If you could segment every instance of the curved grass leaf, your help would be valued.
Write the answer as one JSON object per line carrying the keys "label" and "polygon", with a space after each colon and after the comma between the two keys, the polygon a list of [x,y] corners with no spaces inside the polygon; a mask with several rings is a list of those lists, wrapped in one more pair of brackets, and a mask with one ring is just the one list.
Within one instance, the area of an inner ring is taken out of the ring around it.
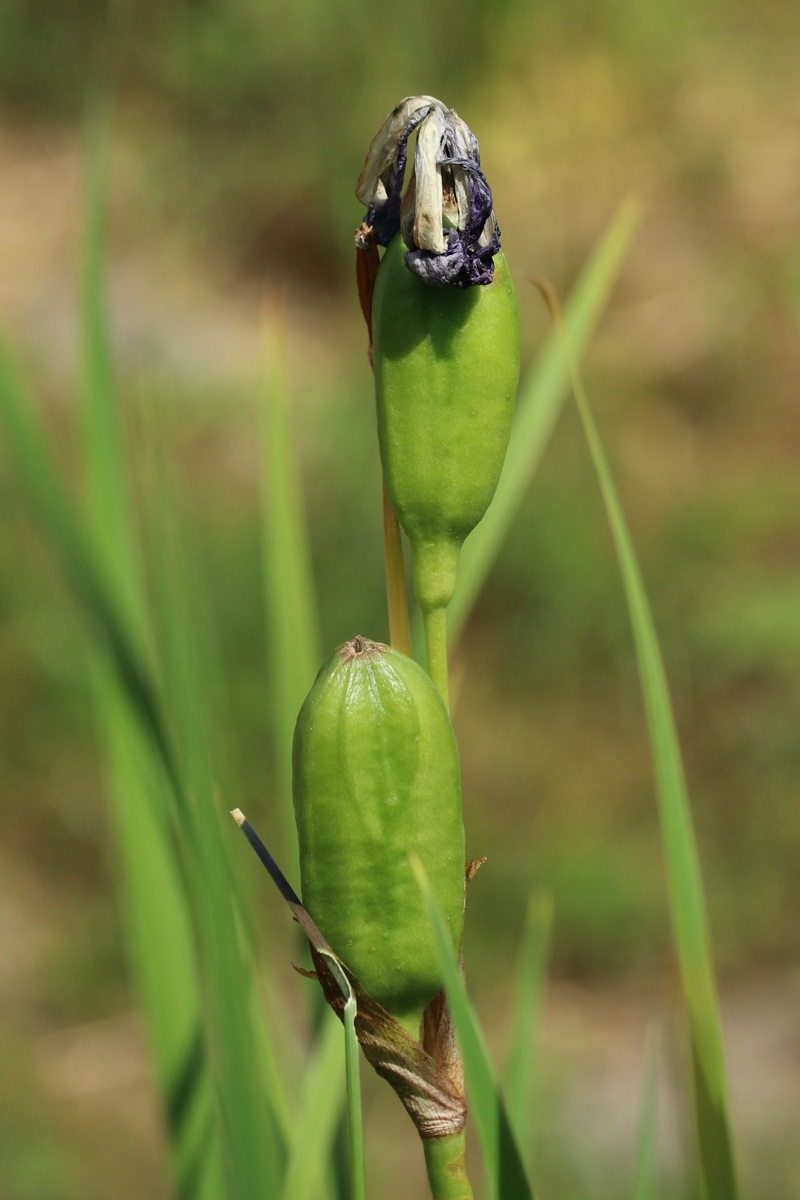
{"label": "curved grass leaf", "polygon": [[[534,367],[521,385],[509,447],[498,488],[486,515],[465,543],[460,560],[457,589],[448,609],[448,635],[451,646],[456,643],[540,461],[568,391],[569,375],[557,337],[549,337]],[[586,265],[569,299],[565,312],[565,322],[575,355],[581,355],[607,302],[621,265],[641,217],[642,206],[638,198],[631,196],[623,203],[600,243]]]}
{"label": "curved grass leaf", "polygon": [[660,1036],[651,1030],[647,1045],[645,1076],[641,1117],[637,1146],[633,1200],[657,1200],[658,1190],[658,1167],[657,1144],[658,1122],[658,1091],[661,1057]]}
{"label": "curved grass leaf", "polygon": [[664,665],[639,565],[600,437],[565,329],[561,324],[555,300],[549,297],[578,408],[601,491],[617,555],[632,627],[656,778],[656,786],[668,886],[673,937],[680,970],[682,990],[688,1014],[693,1067],[695,1118],[702,1184],[706,1200],[737,1200],[738,1192],[729,1122],[722,1033],[702,878],[682,760]]}
{"label": "curved grass leaf", "polygon": [[218,1200],[222,1186],[220,1147],[214,1120],[214,1096],[201,1019],[201,988],[191,920],[182,881],[169,844],[153,818],[149,802],[155,796],[168,803],[163,775],[154,764],[151,749],[133,720],[115,678],[106,661],[97,654],[95,690],[108,767],[111,808],[117,835],[123,910],[138,995],[147,1024],[156,1075],[163,1097],[175,1186],[180,1200]]}
{"label": "curved grass leaf", "polygon": [[[181,1200],[214,1200],[222,1186],[220,1143],[214,1120],[211,1078],[201,1018],[200,983],[191,918],[179,863],[161,824],[154,821],[147,795],[158,799],[165,811],[169,804],[148,740],[144,739],[120,689],[119,679],[103,655],[97,655],[93,673],[98,717],[105,744],[110,780],[111,809],[115,824],[122,872],[123,907],[137,988],[147,1024],[166,1115],[174,1180]],[[105,294],[105,204],[108,148],[107,115],[97,96],[91,96],[88,124],[87,186],[85,195],[82,296],[84,465],[87,484],[86,517],[100,559],[131,624],[145,643],[147,619],[132,503],[129,490]]]}
{"label": "curved grass leaf", "polygon": [[412,854],[411,862],[426,903],[429,918],[434,934],[439,966],[462,1052],[467,1090],[471,1111],[481,1143],[486,1173],[491,1195],[497,1200],[533,1200],[533,1192],[527,1177],[521,1153],[494,1076],[486,1045],[473,1007],[467,995],[459,966],[453,953],[450,936],[429,881],[420,860]]}
{"label": "curved grass leaf", "polygon": [[[27,503],[58,561],[61,569],[76,596],[105,640],[115,668],[124,685],[126,697],[142,729],[152,741],[180,805],[185,800],[159,701],[138,634],[119,602],[105,565],[99,558],[67,492],[60,481],[48,449],[38,429],[20,373],[6,345],[0,339],[0,419],[13,466]],[[176,813],[172,810],[169,815],[171,837],[177,855],[180,846],[175,827]],[[150,797],[158,821],[166,820],[162,808]]]}
{"label": "curved grass leaf", "polygon": [[291,430],[290,390],[287,371],[284,321],[281,312],[268,311],[264,321],[265,354],[262,431],[262,558],[275,741],[274,745],[282,807],[282,856],[292,878],[298,876],[298,855],[291,786],[291,749],[295,722],[301,706],[321,664],[317,611],[306,525],[296,468],[297,456]]}
{"label": "curved grass leaf", "polygon": [[345,1054],[348,1113],[348,1130],[351,1200],[365,1200],[364,1148],[360,1082],[360,1056],[355,1024],[357,1013],[357,1000],[349,981],[333,955],[320,950],[346,1000],[344,1010]]}
{"label": "curved grass leaf", "polygon": [[283,1200],[314,1200],[319,1195],[331,1192],[325,1173],[330,1170],[331,1153],[341,1116],[344,1094],[342,1082],[345,1071],[345,1060],[342,1027],[335,1017],[327,1015],[318,1033],[312,1059],[304,1077],[300,1108],[292,1129],[292,1141],[281,1194]]}
{"label": "curved grass leaf", "polygon": [[261,1071],[265,1038],[260,1016],[251,1001],[257,971],[250,954],[228,854],[228,843],[222,831],[210,752],[209,722],[200,647],[192,615],[192,598],[200,588],[191,569],[185,535],[174,517],[175,507],[163,493],[154,497],[158,517],[149,523],[155,620],[163,670],[165,699],[180,762],[193,801],[191,819],[185,826],[193,850],[190,898],[196,924],[204,1001],[203,1010],[206,1035],[214,1067],[219,1125],[225,1154],[231,1200],[242,1200],[260,1194],[275,1196],[280,1192],[286,1149],[283,1141],[280,1111],[286,1104],[269,1089],[278,1079],[277,1071]]}
{"label": "curved grass leaf", "polygon": [[[184,595],[176,604],[162,603],[160,615],[167,633],[164,676],[170,683],[169,728],[143,645],[144,640],[127,587],[130,577],[123,563],[124,549],[112,565],[108,560],[111,537],[107,527],[90,533],[64,490],[31,411],[20,376],[6,348],[0,344],[0,419],[24,493],[72,588],[105,638],[110,652],[110,675],[155,777],[137,788],[136,801],[148,803],[158,831],[153,847],[161,836],[180,872],[180,893],[187,897],[198,967],[204,1024],[214,1070],[214,1107],[209,1110],[225,1149],[228,1200],[250,1200],[255,1195],[278,1195],[281,1166],[280,1144],[255,1055],[250,996],[253,983],[253,968],[244,964],[229,866],[219,825],[195,702],[197,677],[181,626],[181,613],[191,610]],[[167,1107],[173,1121],[182,1121],[184,1113],[194,1113],[189,1124],[205,1149],[213,1148],[213,1133],[202,1108],[188,1102],[203,1071],[198,1067],[197,1038],[191,1038],[173,1058],[174,1074],[163,1077],[169,1094]],[[115,457],[116,413],[100,406],[112,404],[108,365],[98,362],[87,389],[87,440],[91,455]],[[183,1196],[208,1196],[207,1185],[219,1192],[219,1179],[207,1168],[208,1156],[192,1158],[181,1150],[178,1174]],[[93,506],[102,503],[114,473],[96,463]],[[97,261],[93,262],[86,306],[101,305],[94,292],[99,277]],[[97,323],[87,341],[91,356],[105,334]],[[118,532],[127,519],[124,498],[115,512],[114,525]],[[174,599],[175,591],[167,585],[161,596]],[[121,722],[116,732],[121,739],[126,730]],[[161,899],[169,903],[169,888]]]}
{"label": "curved grass leaf", "polygon": [[504,1091],[509,1117],[520,1146],[526,1148],[525,1160],[529,1170],[533,1162],[536,1086],[536,1069],[534,1044],[542,1002],[553,916],[552,894],[543,892],[530,895],[515,976],[516,992],[510,1037],[506,1060]]}

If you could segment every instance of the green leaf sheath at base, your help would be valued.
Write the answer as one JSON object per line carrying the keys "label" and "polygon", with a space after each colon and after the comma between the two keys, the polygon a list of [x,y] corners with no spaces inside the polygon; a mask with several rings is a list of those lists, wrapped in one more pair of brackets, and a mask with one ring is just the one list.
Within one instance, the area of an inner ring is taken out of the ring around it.
{"label": "green leaf sheath at base", "polygon": [[432,1200],[473,1200],[473,1193],[467,1176],[465,1158],[465,1134],[463,1132],[444,1137],[422,1139]]}
{"label": "green leaf sheath at base", "polygon": [[406,245],[398,234],[387,249],[379,268],[373,304],[374,363],[380,448],[387,492],[400,523],[413,544],[415,591],[424,610],[447,605],[454,589],[458,555],[464,540],[485,514],[497,486],[508,443],[519,371],[519,321],[514,289],[504,255],[497,254],[492,283],[468,288],[428,286],[404,264]]}
{"label": "green leaf sheath at base", "polygon": [[408,860],[412,850],[424,863],[446,920],[454,952],[460,944],[463,924],[464,882],[464,842],[458,750],[447,713],[430,678],[413,660],[382,645],[358,637],[338,649],[321,670],[299,716],[294,738],[293,787],[299,838],[303,903],[329,944],[373,998],[417,1036],[422,1011],[442,985],[437,956],[424,905]]}

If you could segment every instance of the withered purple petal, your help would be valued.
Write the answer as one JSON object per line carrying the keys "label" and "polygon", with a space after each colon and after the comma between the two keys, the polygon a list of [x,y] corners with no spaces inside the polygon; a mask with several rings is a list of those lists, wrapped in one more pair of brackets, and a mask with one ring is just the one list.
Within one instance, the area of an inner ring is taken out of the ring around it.
{"label": "withered purple petal", "polygon": [[447,230],[448,245],[442,253],[437,254],[429,250],[419,249],[408,251],[404,258],[407,267],[416,274],[427,285],[433,287],[442,287],[448,285],[465,286],[459,283],[465,265],[465,252],[461,239],[456,230]]}
{"label": "withered purple petal", "polygon": [[465,231],[470,240],[478,240],[486,222],[491,215],[493,203],[492,193],[485,176],[479,166],[468,160],[462,160],[453,159],[447,161],[449,165],[461,166],[470,176],[470,216],[468,225]]}
{"label": "withered purple petal", "polygon": [[495,226],[492,237],[486,246],[481,246],[476,242],[468,245],[464,234],[452,229],[448,231],[448,245],[443,253],[437,254],[430,251],[417,249],[407,252],[404,260],[408,268],[420,277],[428,286],[439,287],[450,285],[462,288],[492,283],[494,268],[493,258],[500,248],[499,229]]}
{"label": "withered purple petal", "polygon": [[379,245],[387,246],[398,231],[400,226],[401,195],[399,191],[389,196],[382,205],[373,204],[369,206],[365,219],[366,223],[373,228],[376,240]]}
{"label": "withered purple petal", "polygon": [[486,247],[476,248],[467,256],[466,266],[467,282],[461,283],[460,286],[482,285],[491,283],[494,272],[494,255],[500,250],[499,230],[496,226],[491,240]]}

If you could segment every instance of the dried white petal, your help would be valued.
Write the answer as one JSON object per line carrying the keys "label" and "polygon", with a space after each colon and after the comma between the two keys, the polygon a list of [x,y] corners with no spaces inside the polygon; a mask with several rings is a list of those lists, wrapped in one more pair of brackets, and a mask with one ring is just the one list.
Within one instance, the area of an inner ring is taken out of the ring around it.
{"label": "dried white petal", "polygon": [[496,228],[496,221],[493,211],[486,221],[477,243],[480,248],[485,248],[490,244],[495,234]]}
{"label": "dried white petal", "polygon": [[413,171],[402,202],[400,213],[400,228],[403,239],[407,247],[412,248],[414,244],[414,233],[416,198],[416,177]]}
{"label": "dried white petal", "polygon": [[453,166],[452,171],[452,176],[457,208],[457,224],[459,229],[465,228],[470,215],[470,195],[468,174],[463,167]]}
{"label": "dried white petal", "polygon": [[414,229],[414,241],[419,248],[441,254],[445,247],[443,231],[442,208],[443,194],[441,168],[439,161],[441,143],[445,132],[445,119],[442,112],[434,109],[423,121],[418,132],[415,154],[416,199]]}
{"label": "dried white petal", "polygon": [[479,163],[479,147],[477,139],[471,129],[460,117],[455,110],[450,110],[449,116],[454,132],[457,136],[459,157],[468,157]]}
{"label": "dried white petal", "polygon": [[443,104],[432,96],[410,96],[400,102],[386,118],[370,143],[365,163],[356,185],[356,197],[366,206],[386,199],[386,193],[380,180],[397,156],[398,142],[405,128],[414,114],[425,108],[443,108]]}

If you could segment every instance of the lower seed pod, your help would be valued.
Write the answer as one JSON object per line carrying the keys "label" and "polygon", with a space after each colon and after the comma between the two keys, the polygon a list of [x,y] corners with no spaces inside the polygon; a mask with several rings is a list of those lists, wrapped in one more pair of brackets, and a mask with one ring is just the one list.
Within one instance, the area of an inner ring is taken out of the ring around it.
{"label": "lower seed pod", "polygon": [[461,545],[488,509],[499,479],[509,438],[519,370],[519,319],[512,281],[503,253],[495,255],[492,283],[471,287],[429,287],[405,265],[406,245],[398,233],[387,249],[378,271],[373,306],[374,362],[380,448],[388,496],[413,548],[415,588],[420,605],[427,611],[446,605],[452,596]]}
{"label": "lower seed pod", "polygon": [[302,901],[327,941],[375,999],[417,1037],[422,1010],[441,987],[434,943],[423,901],[407,855],[413,850],[423,863],[451,933],[454,950],[458,950],[462,934],[464,895],[464,844],[458,752],[450,720],[430,678],[413,660],[380,644],[357,638],[339,648],[322,668],[300,712],[295,732],[293,754],[293,793],[299,838]]}

